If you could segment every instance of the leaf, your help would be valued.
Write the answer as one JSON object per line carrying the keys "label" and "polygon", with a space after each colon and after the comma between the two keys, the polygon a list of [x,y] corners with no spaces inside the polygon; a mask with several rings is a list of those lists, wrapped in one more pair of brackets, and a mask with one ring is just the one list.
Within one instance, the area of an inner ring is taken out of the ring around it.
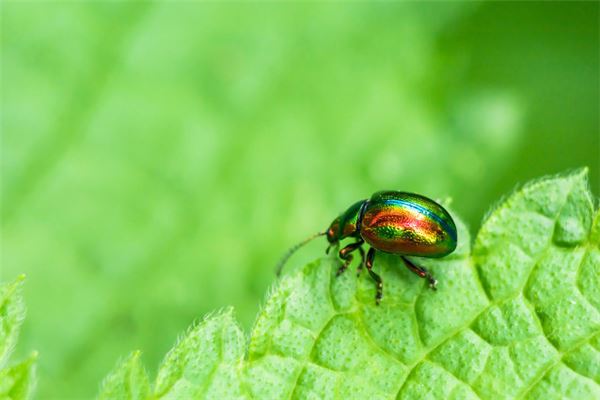
{"label": "leaf", "polygon": [[13,366],[0,370],[0,400],[17,400],[30,398],[35,385],[35,363],[37,359],[37,353],[34,352],[24,361]]}
{"label": "leaf", "polygon": [[452,255],[439,260],[414,258],[419,263],[429,268],[439,280],[438,291],[430,291],[422,280],[406,270],[395,256],[378,254],[375,267],[384,279],[384,299],[379,307],[374,304],[374,284],[365,272],[358,278],[351,272],[335,278],[339,263],[335,256],[323,258],[282,279],[259,314],[243,360],[243,339],[230,311],[208,319],[191,330],[167,356],[158,376],[156,397],[185,398],[326,399],[407,399],[422,398],[459,399],[600,398],[600,213],[594,214],[592,199],[587,187],[587,170],[579,170],[569,174],[547,178],[525,185],[489,214],[476,239],[472,253],[467,229],[458,217],[459,246]]}
{"label": "leaf", "polygon": [[18,337],[18,333],[25,316],[25,309],[20,291],[24,276],[22,275],[12,283],[0,285],[0,368],[4,367],[7,362],[8,358],[14,347]]}
{"label": "leaf", "polygon": [[147,375],[140,360],[140,352],[136,351],[119,363],[115,368],[105,379],[102,384],[98,398],[99,400],[108,399],[138,400],[147,398],[150,392],[150,388]]}
{"label": "leaf", "polygon": [[24,280],[24,275],[20,275],[14,282],[0,285],[0,400],[9,400],[25,399],[29,398],[35,385],[35,362],[37,358],[37,352],[33,353],[24,361],[15,365],[6,366],[9,357],[17,341],[19,330],[25,316],[25,309],[21,291],[22,284]]}
{"label": "leaf", "polygon": [[245,346],[245,339],[234,318],[232,309],[228,309],[223,312],[207,317],[201,322],[192,327],[166,356],[159,369],[157,380],[152,395],[149,389],[148,380],[139,360],[139,352],[134,353],[116,366],[104,381],[98,399],[139,399],[150,398],[173,399],[190,399],[194,398],[211,399],[247,399],[242,382],[242,368]]}
{"label": "leaf", "polygon": [[224,312],[208,318],[195,326],[185,335],[167,355],[159,369],[155,391],[155,397],[170,399],[189,398],[218,399],[232,399],[245,398],[240,377],[245,345],[243,334],[235,322],[231,308]]}

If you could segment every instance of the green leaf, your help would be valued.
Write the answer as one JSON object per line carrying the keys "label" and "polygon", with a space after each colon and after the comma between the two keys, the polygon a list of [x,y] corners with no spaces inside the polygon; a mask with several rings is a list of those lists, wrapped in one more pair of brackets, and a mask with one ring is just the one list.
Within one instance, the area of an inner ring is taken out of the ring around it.
{"label": "green leaf", "polygon": [[413,259],[431,270],[439,281],[438,291],[429,290],[424,281],[407,270],[394,255],[378,254],[375,267],[384,279],[384,300],[376,307],[374,284],[365,272],[358,278],[351,272],[335,278],[339,262],[334,255],[316,261],[283,278],[271,294],[256,321],[244,358],[244,340],[229,310],[194,327],[167,356],[159,372],[155,397],[178,398],[335,399],[407,399],[422,398],[459,399],[600,398],[600,213],[594,214],[592,198],[587,187],[587,170],[579,170],[569,174],[547,178],[525,185],[489,214],[476,239],[471,253],[469,233],[458,217],[459,245],[454,253],[442,259]]}
{"label": "green leaf", "polygon": [[9,357],[17,341],[19,330],[26,314],[21,291],[24,275],[20,275],[14,282],[0,285],[0,400],[9,400],[25,399],[29,398],[33,390],[35,383],[35,362],[37,358],[37,352],[33,353],[24,361],[15,365],[6,366]]}
{"label": "green leaf", "polygon": [[21,288],[24,278],[23,274],[12,283],[0,285],[0,368],[5,366],[18,338],[18,333],[25,316],[25,309],[21,293]]}
{"label": "green leaf", "polygon": [[208,317],[190,329],[167,355],[160,367],[153,394],[150,391],[147,377],[139,359],[139,351],[133,354],[117,365],[104,381],[98,399],[139,399],[150,398],[173,399],[193,398],[212,399],[243,399],[248,398],[242,383],[242,370],[245,347],[245,339],[234,318],[232,309],[228,309],[223,312]]}
{"label": "green leaf", "polygon": [[241,380],[241,371],[244,353],[245,342],[243,334],[234,319],[232,308],[224,312],[207,318],[190,329],[168,354],[159,369],[155,391],[155,397],[170,399],[189,398],[218,399],[234,399],[245,398]]}
{"label": "green leaf", "polygon": [[0,400],[18,400],[30,398],[35,385],[35,363],[37,359],[37,353],[33,352],[25,361],[10,367],[0,370]]}
{"label": "green leaf", "polygon": [[102,384],[98,398],[99,400],[110,399],[138,400],[147,398],[150,392],[150,388],[147,375],[140,360],[140,352],[136,351],[120,362],[110,374],[105,379]]}

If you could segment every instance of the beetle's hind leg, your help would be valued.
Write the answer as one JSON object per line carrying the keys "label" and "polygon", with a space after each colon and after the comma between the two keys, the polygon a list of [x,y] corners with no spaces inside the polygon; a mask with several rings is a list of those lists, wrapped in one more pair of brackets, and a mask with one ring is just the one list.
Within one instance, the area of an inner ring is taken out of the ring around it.
{"label": "beetle's hind leg", "polygon": [[422,267],[416,265],[409,260],[405,257],[401,257],[405,264],[407,268],[417,275],[422,278],[427,279],[430,289],[437,290],[436,285],[437,287],[437,280],[433,277],[429,271]]}
{"label": "beetle's hind leg", "polygon": [[337,271],[336,276],[341,275],[347,268],[353,259],[352,252],[358,249],[360,252],[364,260],[364,251],[361,246],[364,242],[361,238],[354,243],[348,245],[339,251],[339,257],[344,261],[340,267]]}
{"label": "beetle's hind leg", "polygon": [[383,283],[381,277],[376,273],[372,270],[376,251],[372,246],[368,251],[365,265],[371,277],[376,283],[376,305],[379,305],[383,296]]}

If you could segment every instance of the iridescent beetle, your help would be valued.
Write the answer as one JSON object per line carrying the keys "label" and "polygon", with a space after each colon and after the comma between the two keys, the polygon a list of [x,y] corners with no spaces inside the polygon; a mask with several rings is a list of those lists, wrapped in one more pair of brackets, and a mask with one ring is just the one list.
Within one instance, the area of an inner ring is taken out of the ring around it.
{"label": "iridescent beetle", "polygon": [[[357,202],[334,220],[326,231],[317,233],[289,249],[277,266],[278,277],[286,261],[296,250],[317,237],[326,235],[329,243],[326,253],[341,240],[347,238],[353,238],[357,241],[346,246],[339,251],[339,257],[344,261],[337,272],[337,277],[344,272],[353,259],[352,252],[358,250],[361,255],[362,261],[358,268],[359,275],[364,264],[376,285],[376,304],[380,303],[383,293],[383,283],[381,277],[373,271],[373,264],[377,251],[399,255],[408,269],[420,277],[427,279],[430,287],[435,290],[437,281],[426,269],[411,262],[405,256],[415,256],[435,258],[446,256],[455,250],[457,243],[457,232],[455,224],[451,216],[441,205],[426,197],[416,194],[397,191],[382,191],[374,194],[370,199]],[[365,242],[371,246],[366,256],[362,246]]]}

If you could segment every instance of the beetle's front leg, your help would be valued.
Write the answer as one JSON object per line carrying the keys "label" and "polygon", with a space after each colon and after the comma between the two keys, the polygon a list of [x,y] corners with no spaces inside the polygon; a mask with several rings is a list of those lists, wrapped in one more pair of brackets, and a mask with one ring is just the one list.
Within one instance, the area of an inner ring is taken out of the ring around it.
{"label": "beetle's front leg", "polygon": [[431,273],[424,268],[416,265],[410,261],[405,257],[401,257],[408,269],[422,278],[427,279],[430,289],[437,290],[436,286],[438,281],[431,275]]}
{"label": "beetle's front leg", "polygon": [[347,268],[353,259],[352,252],[360,248],[361,254],[365,254],[364,253],[361,247],[364,242],[361,238],[356,242],[348,245],[339,251],[339,256],[344,262],[337,271],[336,276],[341,275]]}

